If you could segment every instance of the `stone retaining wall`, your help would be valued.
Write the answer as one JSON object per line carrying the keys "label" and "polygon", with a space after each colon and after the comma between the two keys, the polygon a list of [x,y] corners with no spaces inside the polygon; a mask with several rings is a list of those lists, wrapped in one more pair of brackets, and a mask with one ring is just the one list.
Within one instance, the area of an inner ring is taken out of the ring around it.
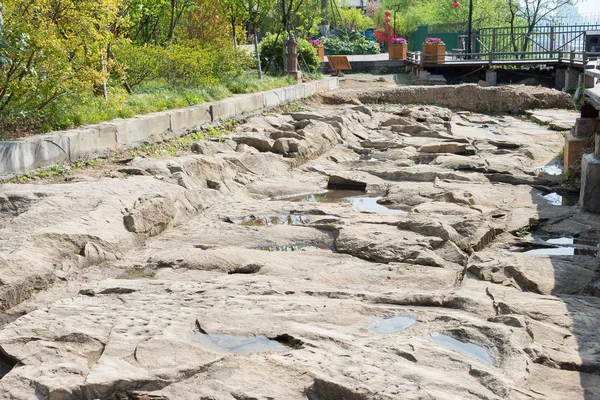
{"label": "stone retaining wall", "polygon": [[0,178],[5,178],[41,167],[98,156],[114,151],[135,147],[145,141],[155,141],[165,137],[181,135],[211,123],[245,113],[275,107],[299,100],[317,93],[337,88],[340,80],[336,77],[329,77],[322,80],[256,93],[237,96],[219,101],[189,107],[142,115],[127,119],[119,119],[75,129],[33,136],[17,140],[0,142]]}
{"label": "stone retaining wall", "polygon": [[490,87],[483,87],[473,84],[460,84],[462,85],[383,87],[377,90],[365,90],[357,89],[325,94],[322,96],[324,102],[334,104],[354,102],[358,99],[365,104],[382,103],[405,104],[429,104],[447,107],[454,109],[488,113],[520,113],[527,109],[548,108],[575,108],[575,104],[567,93],[548,88],[517,85]]}

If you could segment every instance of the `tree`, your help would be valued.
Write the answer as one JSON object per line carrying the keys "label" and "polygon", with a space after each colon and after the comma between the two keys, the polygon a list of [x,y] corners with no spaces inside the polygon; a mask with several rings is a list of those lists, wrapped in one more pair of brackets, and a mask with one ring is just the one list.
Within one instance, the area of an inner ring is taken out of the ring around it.
{"label": "tree", "polygon": [[347,31],[355,31],[362,32],[368,28],[373,27],[374,23],[372,19],[364,15],[360,9],[352,7],[343,7],[339,9],[341,20],[336,27],[343,29]]}
{"label": "tree", "polygon": [[121,0],[64,0],[59,2],[51,0],[32,0],[25,2],[4,2],[4,21],[0,37],[0,116],[13,109],[22,113],[39,111],[63,95],[72,92],[105,86],[109,70],[109,63],[107,57],[107,48],[114,39],[121,4]]}
{"label": "tree", "polygon": [[[531,35],[537,26],[543,21],[550,17],[566,5],[575,5],[578,0],[508,0],[508,5],[510,16],[511,39],[514,51],[519,51],[524,52],[528,49],[531,39]],[[521,39],[517,33],[521,21],[525,21],[526,27],[525,32]]]}
{"label": "tree", "polygon": [[274,4],[274,0],[232,0],[230,7],[231,9],[232,19],[236,16],[241,16],[246,21],[253,31],[254,37],[253,41],[256,57],[256,64],[259,79],[262,79],[262,72],[260,60],[260,56],[258,42],[259,28],[262,22],[264,21]]}

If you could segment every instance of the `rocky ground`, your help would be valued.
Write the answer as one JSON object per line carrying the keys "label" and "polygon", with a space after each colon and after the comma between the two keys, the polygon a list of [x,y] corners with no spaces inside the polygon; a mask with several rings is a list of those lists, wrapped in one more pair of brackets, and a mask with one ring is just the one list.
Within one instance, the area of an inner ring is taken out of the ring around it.
{"label": "rocky ground", "polygon": [[597,259],[600,217],[578,211],[568,188],[560,188],[562,171],[555,161],[562,146],[562,134],[511,116],[496,117],[429,106],[321,104],[316,99],[302,111],[251,117],[224,139],[194,142],[191,152],[173,157],[114,160],[70,176],[67,182],[3,186],[0,198],[0,310],[0,398],[24,399],[394,399],[597,399],[600,393],[598,266]]}

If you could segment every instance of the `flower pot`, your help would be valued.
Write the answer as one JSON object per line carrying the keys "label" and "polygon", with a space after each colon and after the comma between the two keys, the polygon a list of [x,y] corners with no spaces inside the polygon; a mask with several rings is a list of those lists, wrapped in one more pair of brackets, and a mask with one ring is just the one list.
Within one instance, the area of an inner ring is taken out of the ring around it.
{"label": "flower pot", "polygon": [[407,56],[407,47],[408,47],[406,43],[390,43],[389,46],[389,59],[392,60],[406,60]]}
{"label": "flower pot", "polygon": [[324,51],[324,46],[322,45],[318,45],[320,46],[316,46],[318,56],[321,61],[324,61],[324,56],[325,58]]}
{"label": "flower pot", "polygon": [[431,55],[424,55],[424,61],[426,62],[440,64],[444,63],[445,59],[445,52],[446,46],[445,44],[429,43],[422,43],[422,53]]}

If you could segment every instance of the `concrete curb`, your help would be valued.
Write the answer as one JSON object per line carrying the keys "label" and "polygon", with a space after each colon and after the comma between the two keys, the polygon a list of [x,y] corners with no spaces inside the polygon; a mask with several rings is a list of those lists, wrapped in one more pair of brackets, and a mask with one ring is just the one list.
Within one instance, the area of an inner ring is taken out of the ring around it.
{"label": "concrete curb", "polygon": [[100,156],[114,151],[137,147],[143,142],[153,142],[165,137],[179,136],[214,122],[246,113],[276,107],[293,102],[320,92],[339,88],[339,79],[335,77],[328,77],[318,81],[306,83],[255,93],[236,96],[219,101],[189,107],[142,115],[127,119],[117,119],[102,123],[65,131],[60,131],[9,141],[0,141],[0,178],[7,178],[39,168],[56,164]]}

